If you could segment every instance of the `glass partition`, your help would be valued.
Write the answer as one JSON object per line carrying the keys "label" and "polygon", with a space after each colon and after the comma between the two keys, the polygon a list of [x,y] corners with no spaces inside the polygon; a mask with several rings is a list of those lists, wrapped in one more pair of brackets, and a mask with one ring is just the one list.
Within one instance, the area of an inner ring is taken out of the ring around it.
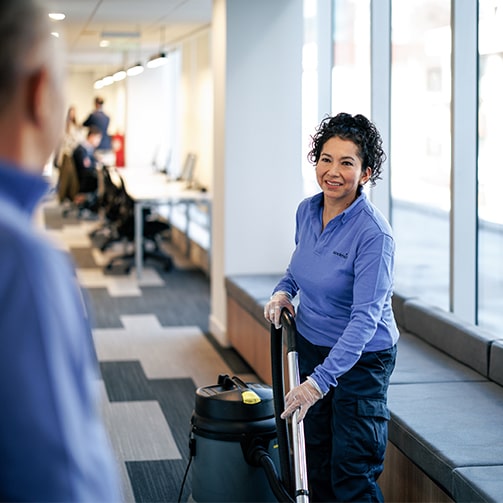
{"label": "glass partition", "polygon": [[450,0],[393,0],[392,5],[392,64],[391,87],[391,147],[390,151],[392,210],[392,223],[397,243],[396,266],[396,290],[405,295],[417,296],[444,309],[449,310],[449,222],[450,200],[450,101],[451,71]]}

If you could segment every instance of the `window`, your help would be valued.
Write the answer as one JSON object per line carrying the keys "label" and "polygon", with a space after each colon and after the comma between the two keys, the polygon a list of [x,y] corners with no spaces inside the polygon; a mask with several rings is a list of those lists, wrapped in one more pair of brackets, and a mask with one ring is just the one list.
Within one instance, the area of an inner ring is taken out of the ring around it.
{"label": "window", "polygon": [[448,311],[449,305],[449,222],[450,200],[450,86],[451,82],[450,67],[451,48],[450,33],[450,0],[392,0],[392,65],[391,88],[391,146],[390,151],[392,211],[391,219],[397,243],[396,266],[396,291],[408,296],[417,296]]}
{"label": "window", "polygon": [[370,87],[371,79],[370,72],[371,68],[370,59],[370,0],[333,0],[334,31],[333,36],[332,101],[332,113],[346,112],[352,114],[363,114],[370,119]]}
{"label": "window", "polygon": [[503,319],[503,313],[501,309],[503,294],[503,214],[501,179],[503,160],[501,154],[501,122],[503,114],[503,96],[501,89],[503,78],[503,3],[492,0],[480,0],[479,5],[479,147],[478,170],[478,241],[479,245],[478,262],[478,324],[494,332],[500,332]]}

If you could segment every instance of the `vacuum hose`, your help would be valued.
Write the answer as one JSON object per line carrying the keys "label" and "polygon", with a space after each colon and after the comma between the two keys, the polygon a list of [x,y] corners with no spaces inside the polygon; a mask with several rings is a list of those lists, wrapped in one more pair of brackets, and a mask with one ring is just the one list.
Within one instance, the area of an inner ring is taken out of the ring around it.
{"label": "vacuum hose", "polygon": [[268,451],[261,446],[256,446],[249,455],[253,465],[262,467],[265,472],[269,485],[278,502],[290,503],[294,503],[294,500],[287,491],[279,478],[279,476],[273,461]]}

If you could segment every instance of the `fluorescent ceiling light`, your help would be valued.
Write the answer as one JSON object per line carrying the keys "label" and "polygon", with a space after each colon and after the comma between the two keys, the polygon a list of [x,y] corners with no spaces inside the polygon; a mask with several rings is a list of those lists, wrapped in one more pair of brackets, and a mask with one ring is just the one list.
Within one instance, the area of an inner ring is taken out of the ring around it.
{"label": "fluorescent ceiling light", "polygon": [[110,85],[114,83],[114,80],[112,76],[110,74],[102,79],[103,85],[106,86]]}
{"label": "fluorescent ceiling light", "polygon": [[167,55],[163,52],[161,52],[151,57],[147,63],[147,67],[150,68],[156,68],[163,65],[167,62]]}
{"label": "fluorescent ceiling light", "polygon": [[137,64],[129,68],[128,67],[127,74],[129,76],[134,76],[139,74],[143,72],[144,70],[144,68],[141,63],[137,63]]}
{"label": "fluorescent ceiling light", "polygon": [[56,21],[60,21],[65,19],[65,14],[63,13],[53,12],[55,13],[50,13],[48,14],[49,18]]}
{"label": "fluorescent ceiling light", "polygon": [[113,79],[114,81],[118,81],[122,80],[126,78],[127,74],[125,70],[119,70],[119,71],[113,74]]}

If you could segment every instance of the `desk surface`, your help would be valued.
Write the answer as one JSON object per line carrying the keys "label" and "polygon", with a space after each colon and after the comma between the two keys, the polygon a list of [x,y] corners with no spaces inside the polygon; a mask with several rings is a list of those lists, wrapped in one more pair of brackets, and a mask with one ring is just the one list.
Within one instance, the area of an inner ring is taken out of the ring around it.
{"label": "desk surface", "polygon": [[120,174],[123,178],[126,189],[131,198],[137,202],[154,202],[158,203],[167,202],[185,201],[204,202],[211,201],[211,194],[198,190],[188,189],[185,182],[171,181],[167,179],[165,174],[159,173],[155,173],[148,169],[126,169],[120,169]]}

